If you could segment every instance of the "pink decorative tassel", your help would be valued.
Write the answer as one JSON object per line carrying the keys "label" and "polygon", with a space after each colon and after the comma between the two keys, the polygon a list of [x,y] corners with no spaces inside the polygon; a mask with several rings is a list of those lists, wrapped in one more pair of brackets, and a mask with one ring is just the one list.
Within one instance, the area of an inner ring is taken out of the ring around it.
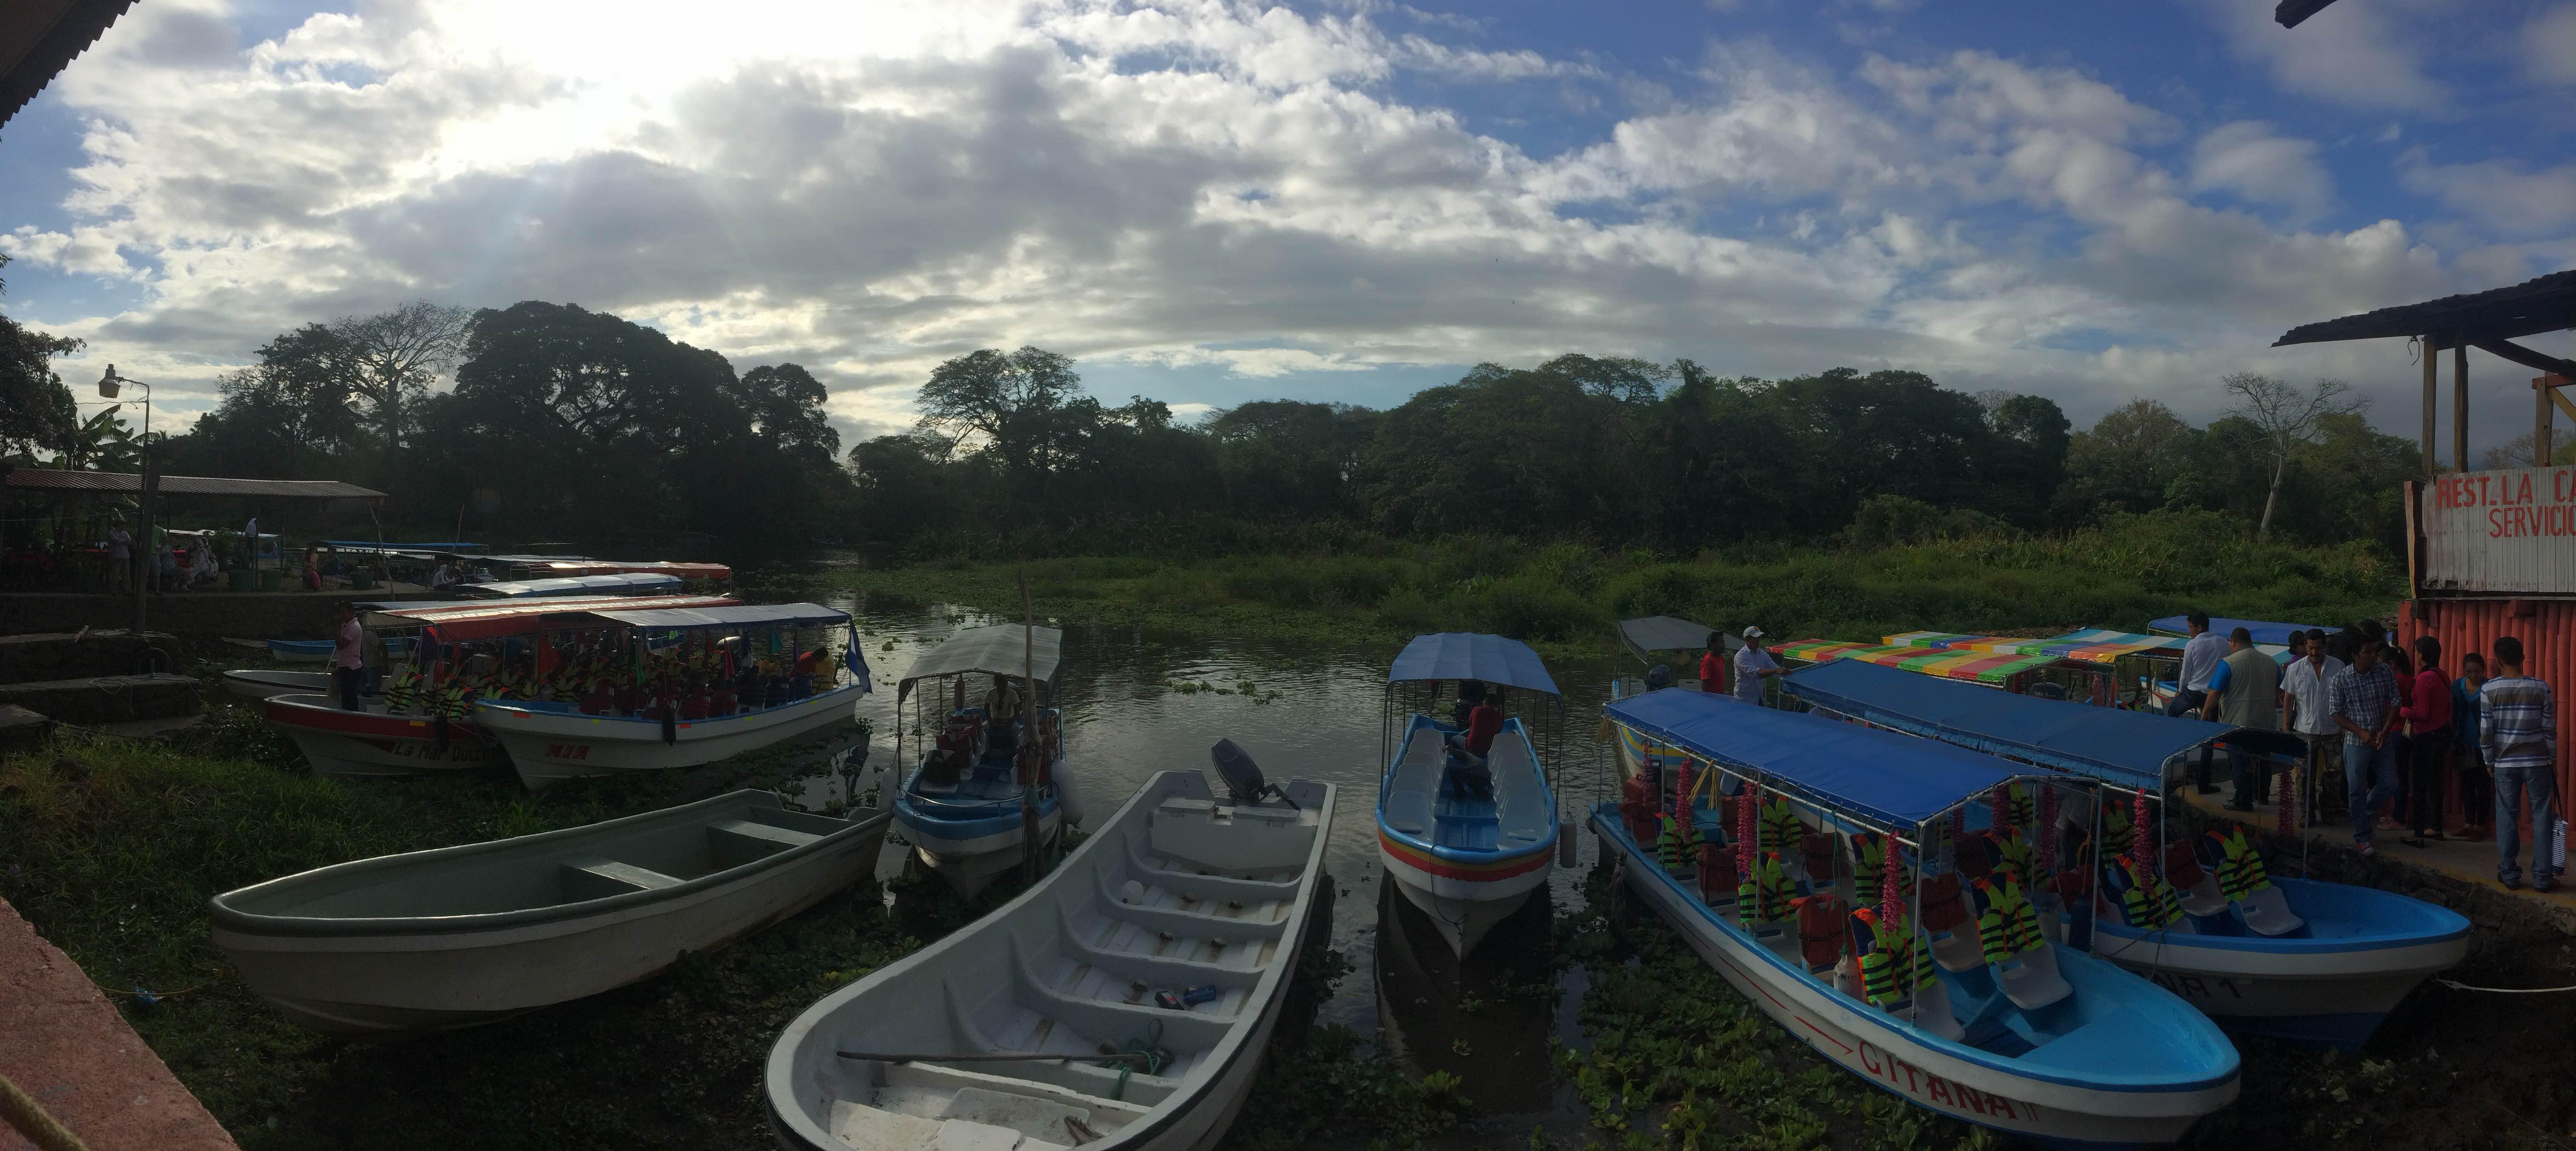
{"label": "pink decorative tassel", "polygon": [[2009,837],[2012,829],[2012,820],[2009,789],[2010,784],[1994,786],[1988,797],[1990,812],[1990,826],[1999,839]]}
{"label": "pink decorative tassel", "polygon": [[2134,794],[2132,816],[2132,857],[2140,867],[2161,870],[2159,861],[2151,855],[2152,837],[2148,822],[2148,808],[2146,796],[2141,791]]}
{"label": "pink decorative tassel", "polygon": [[1748,779],[1736,800],[1737,807],[1739,874],[1745,876],[1753,875],[1756,840],[1756,811],[1760,804],[1758,787]]}
{"label": "pink decorative tassel", "polygon": [[1883,857],[1880,923],[1885,924],[1897,924],[1901,904],[1899,891],[1900,877],[1899,845],[1894,835],[1882,833],[1881,840]]}
{"label": "pink decorative tassel", "polygon": [[1673,799],[1673,809],[1677,823],[1686,823],[1689,817],[1690,799],[1693,791],[1696,772],[1694,760],[1685,759],[1676,771]]}

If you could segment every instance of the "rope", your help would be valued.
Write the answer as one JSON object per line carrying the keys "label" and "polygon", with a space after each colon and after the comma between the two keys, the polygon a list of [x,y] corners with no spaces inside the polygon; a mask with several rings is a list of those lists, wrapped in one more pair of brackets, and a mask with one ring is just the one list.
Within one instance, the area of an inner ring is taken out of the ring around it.
{"label": "rope", "polygon": [[2576,986],[2545,988],[2529,988],[2517,989],[2470,986],[2454,980],[2435,977],[2432,981],[2455,990],[2472,992],[2518,994],[2532,994],[2576,992]]}
{"label": "rope", "polygon": [[[1117,1055],[1144,1055],[1147,1075],[1158,1075],[1168,1060],[1170,1054],[1156,1046],[1162,1041],[1163,1021],[1157,1020],[1152,1023],[1146,1038],[1126,1040],[1118,1047]],[[1123,1092],[1134,1072],[1134,1060],[1121,1059],[1118,1078],[1111,1095],[1112,1100],[1123,1100]]]}
{"label": "rope", "polygon": [[43,1110],[35,1100],[5,1076],[0,1076],[0,1116],[42,1151],[89,1151],[80,1139]]}

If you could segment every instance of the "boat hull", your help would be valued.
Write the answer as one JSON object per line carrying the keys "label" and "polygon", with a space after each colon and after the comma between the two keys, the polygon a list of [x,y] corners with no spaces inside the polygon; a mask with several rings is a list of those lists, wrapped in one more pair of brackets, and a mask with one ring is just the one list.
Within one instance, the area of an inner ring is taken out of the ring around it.
{"label": "boat hull", "polygon": [[592,715],[511,704],[477,703],[476,722],[505,748],[524,785],[535,791],[564,780],[614,774],[623,771],[692,767],[752,751],[850,721],[864,687],[852,685],[784,705],[720,719],[679,721],[673,728],[674,740],[666,745],[659,720]]}
{"label": "boat hull", "polygon": [[488,930],[426,931],[321,938],[242,931],[217,922],[212,939],[228,955],[245,984],[297,1023],[328,1034],[381,1037],[470,1026],[589,996],[645,979],[669,967],[683,952],[709,950],[802,911],[838,889],[871,876],[887,822],[881,814],[797,858],[664,902],[644,903],[594,915]]}
{"label": "boat hull", "polygon": [[222,676],[222,684],[228,692],[240,698],[260,700],[291,694],[333,695],[337,687],[330,672],[308,672],[267,669],[236,669],[227,671]]}
{"label": "boat hull", "polygon": [[426,717],[386,714],[380,707],[353,712],[340,709],[335,697],[287,694],[270,697],[263,704],[264,717],[295,744],[317,774],[341,776],[404,776],[444,770],[469,770],[504,761],[504,753],[469,722],[450,722],[444,743],[439,740],[435,722]]}
{"label": "boat hull", "polygon": [[[2468,921],[2459,921],[2413,937],[2369,942],[2143,932],[2120,924],[2096,921],[2093,952],[2166,988],[2231,1031],[2358,1050],[2385,1018],[2426,978],[2465,959],[2468,947]],[[2297,908],[2308,891],[2329,886],[2314,881],[2274,878]],[[2390,893],[2363,891],[2365,899],[2404,900]],[[2434,909],[2410,909],[2419,917],[2429,917]]]}
{"label": "boat hull", "polygon": [[1790,975],[1784,961],[1718,924],[1716,914],[1679,880],[1652,863],[1619,826],[1616,807],[1604,805],[1590,819],[1607,859],[1617,859],[1627,888],[1682,935],[1687,944],[1753,1004],[1830,1061],[1913,1104],[1964,1121],[2058,1147],[2127,1147],[2176,1141],[2201,1117],[2234,1101],[2242,1085],[2234,1073],[2217,1083],[2154,1091],[2124,1091],[2003,1073],[1918,1042],[1881,1012],[1853,1010],[1813,982]]}
{"label": "boat hull", "polygon": [[1493,867],[1489,877],[1475,877],[1475,868],[1463,868],[1438,859],[1381,831],[1380,858],[1402,895],[1427,916],[1454,954],[1463,959],[1472,952],[1494,928],[1520,909],[1534,892],[1548,881],[1554,845]]}
{"label": "boat hull", "polygon": [[[893,817],[905,841],[913,845],[922,864],[946,881],[961,899],[971,899],[1000,877],[1019,866],[1023,858],[1023,828],[1016,808],[1006,814],[977,819],[947,819],[929,815],[907,794],[897,799]],[[1053,843],[1064,823],[1063,807],[1055,795],[1042,797],[1039,810],[1040,843]]]}

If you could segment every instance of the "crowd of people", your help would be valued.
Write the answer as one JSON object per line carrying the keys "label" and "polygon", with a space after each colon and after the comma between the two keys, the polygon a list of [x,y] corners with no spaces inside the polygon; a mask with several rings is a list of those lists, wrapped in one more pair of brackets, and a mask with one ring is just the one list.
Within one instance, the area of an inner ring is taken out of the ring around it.
{"label": "crowd of people", "polygon": [[[2524,673],[2525,647],[2517,636],[2498,636],[2488,652],[2460,652],[2457,675],[2444,669],[2445,648],[2435,636],[2419,636],[2409,648],[2392,644],[2378,621],[2361,621],[2331,634],[2317,628],[2293,637],[2295,657],[2285,667],[2257,648],[2248,629],[2238,626],[2224,640],[2211,631],[2206,613],[2190,614],[2177,691],[2166,714],[2190,714],[2240,727],[2291,731],[2308,743],[2306,761],[2315,780],[2343,777],[2342,805],[2358,851],[2374,855],[2376,831],[2399,831],[2408,847],[2450,838],[2497,841],[2499,879],[2508,889],[2522,886],[2521,837],[2527,825],[2532,842],[2531,886],[2544,893],[2558,886],[2552,850],[2555,810],[2556,708],[2551,685]],[[2228,807],[2247,812],[2270,790],[2266,760],[2230,749],[2236,782]],[[2199,794],[2215,794],[2210,753],[2205,747],[2192,781]],[[2461,806],[2456,824],[2445,818],[2447,796],[2455,790]],[[2337,798],[2329,789],[2319,796],[2328,805]]]}

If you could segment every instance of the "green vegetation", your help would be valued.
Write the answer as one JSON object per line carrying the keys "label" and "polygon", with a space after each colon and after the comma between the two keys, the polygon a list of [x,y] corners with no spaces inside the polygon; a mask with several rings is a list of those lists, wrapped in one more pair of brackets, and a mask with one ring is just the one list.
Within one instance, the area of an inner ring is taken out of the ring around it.
{"label": "green vegetation", "polygon": [[[2255,541],[2232,519],[2208,511],[2109,516],[2103,524],[2062,533],[2028,534],[1999,529],[1954,534],[1906,524],[1900,507],[1874,541],[1846,537],[1833,547],[1758,544],[1671,562],[1639,550],[1613,554],[1568,541],[1542,545],[1501,537],[1461,536],[1426,542],[1353,535],[1315,552],[1160,561],[1132,556],[1035,560],[1024,568],[1039,614],[1061,619],[1383,646],[1429,630],[1477,630],[1530,639],[1558,653],[1594,651],[1610,643],[1615,619],[1672,613],[1731,630],[1757,622],[1776,638],[1868,639],[1926,627],[1979,632],[2032,631],[2104,625],[2141,631],[2148,620],[2199,607],[2218,615],[2326,622],[2383,614],[2402,593],[2402,573],[2363,543],[2326,547]],[[1017,616],[1019,565],[952,561],[835,574],[847,586],[918,602],[955,603]]]}

